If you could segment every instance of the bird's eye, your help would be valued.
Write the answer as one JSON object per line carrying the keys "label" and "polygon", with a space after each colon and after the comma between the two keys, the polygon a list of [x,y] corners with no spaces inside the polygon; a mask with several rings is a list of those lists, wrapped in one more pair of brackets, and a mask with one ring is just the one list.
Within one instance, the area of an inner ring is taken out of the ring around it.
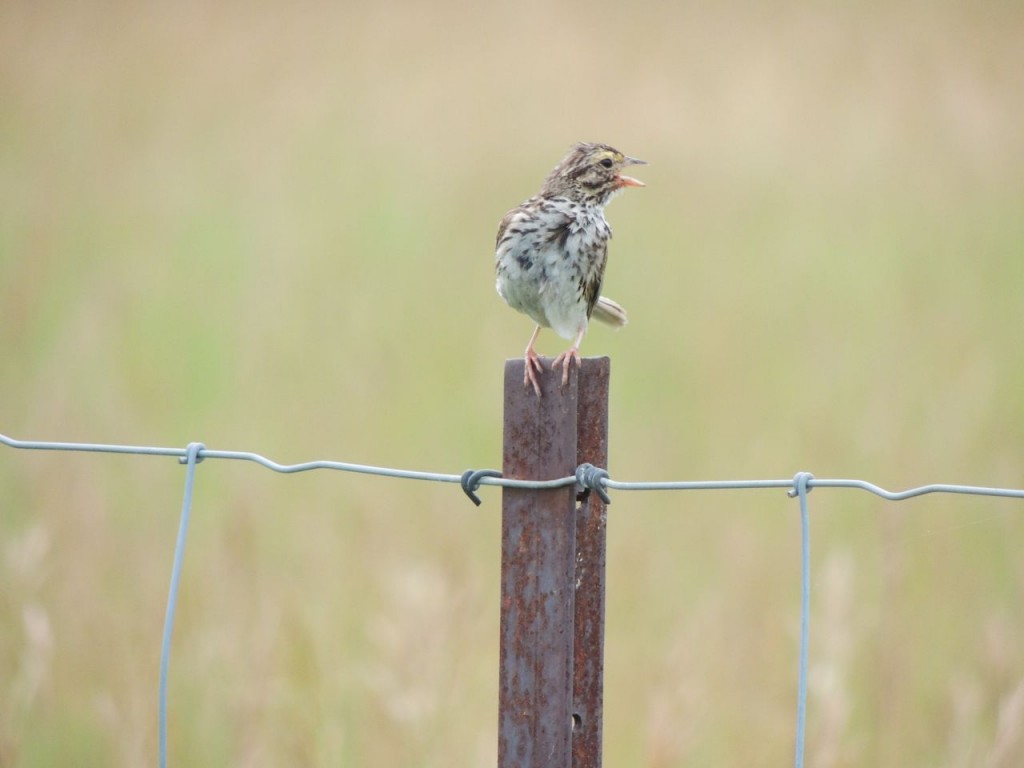
{"label": "bird's eye", "polygon": [[612,168],[613,164],[613,159],[606,157],[599,162],[604,168],[608,169]]}

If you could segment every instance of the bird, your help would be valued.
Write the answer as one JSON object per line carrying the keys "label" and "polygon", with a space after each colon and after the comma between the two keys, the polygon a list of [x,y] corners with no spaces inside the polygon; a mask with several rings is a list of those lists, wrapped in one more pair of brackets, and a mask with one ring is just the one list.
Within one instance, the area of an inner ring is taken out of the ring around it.
{"label": "bird", "polygon": [[542,328],[550,328],[573,344],[552,362],[552,369],[562,368],[561,386],[566,387],[572,363],[581,364],[579,349],[592,317],[618,328],[627,324],[627,314],[621,305],[601,294],[612,230],[605,217],[604,208],[615,195],[627,187],[642,187],[646,184],[622,173],[623,169],[648,163],[629,156],[606,144],[578,142],[548,174],[539,193],[507,212],[500,222],[496,238],[495,260],[497,292],[511,308],[529,316],[536,325],[525,351],[524,387],[532,385],[537,397],[542,397],[538,376],[544,370],[534,347]]}

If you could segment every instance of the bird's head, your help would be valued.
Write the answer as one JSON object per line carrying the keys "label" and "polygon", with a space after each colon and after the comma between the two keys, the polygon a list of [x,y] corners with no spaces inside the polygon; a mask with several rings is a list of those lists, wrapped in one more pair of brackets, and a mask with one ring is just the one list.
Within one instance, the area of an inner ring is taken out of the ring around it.
{"label": "bird's head", "polygon": [[623,169],[633,165],[646,165],[645,161],[626,156],[608,145],[596,143],[578,143],[549,174],[542,190],[542,195],[567,197],[578,202],[604,205],[619,191],[629,186],[640,187],[645,186],[643,182],[621,173]]}

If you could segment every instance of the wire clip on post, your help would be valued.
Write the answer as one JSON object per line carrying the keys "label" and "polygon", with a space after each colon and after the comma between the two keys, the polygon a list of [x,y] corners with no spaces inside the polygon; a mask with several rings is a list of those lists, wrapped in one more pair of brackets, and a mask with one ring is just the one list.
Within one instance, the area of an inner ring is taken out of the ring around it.
{"label": "wire clip on post", "polygon": [[597,467],[589,463],[583,463],[575,470],[575,476],[578,484],[583,488],[588,490],[592,490],[597,494],[604,504],[610,505],[611,500],[602,481],[606,480],[610,477],[607,470]]}

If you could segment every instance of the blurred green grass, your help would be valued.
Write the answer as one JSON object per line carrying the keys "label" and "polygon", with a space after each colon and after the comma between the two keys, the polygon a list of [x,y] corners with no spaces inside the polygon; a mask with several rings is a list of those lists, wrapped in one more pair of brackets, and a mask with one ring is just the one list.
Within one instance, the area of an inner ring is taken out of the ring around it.
{"label": "blurred green grass", "polygon": [[[608,212],[616,232],[605,290],[631,310],[631,325],[618,334],[595,328],[583,351],[613,357],[611,470],[626,479],[856,476],[896,489],[932,481],[1023,486],[1024,371],[1018,349],[1024,257],[1024,14],[1014,2],[813,5],[792,0],[763,10],[744,4],[628,8],[606,3],[467,8],[453,4],[178,6],[7,4],[0,8],[0,258],[1,430],[16,437],[249,449],[286,461],[327,458],[452,472],[500,463],[501,362],[520,353],[531,328],[495,297],[491,253],[497,219],[530,193],[573,140],[604,140],[647,160],[646,189],[617,199]],[[184,765],[492,765],[496,748],[498,493],[477,511],[450,488],[337,475],[278,477],[252,466],[202,466],[171,669],[171,757]],[[1024,649],[1024,521],[1014,501],[933,497],[895,505],[841,491],[813,494],[815,575],[808,758],[813,765],[1019,765],[1024,755],[1019,717]],[[138,765],[154,756],[157,655],[183,476],[173,461],[10,452],[1,453],[0,765]],[[792,501],[776,493],[617,495],[610,522],[605,741],[608,765],[776,765],[789,759],[794,706],[798,533]]]}

